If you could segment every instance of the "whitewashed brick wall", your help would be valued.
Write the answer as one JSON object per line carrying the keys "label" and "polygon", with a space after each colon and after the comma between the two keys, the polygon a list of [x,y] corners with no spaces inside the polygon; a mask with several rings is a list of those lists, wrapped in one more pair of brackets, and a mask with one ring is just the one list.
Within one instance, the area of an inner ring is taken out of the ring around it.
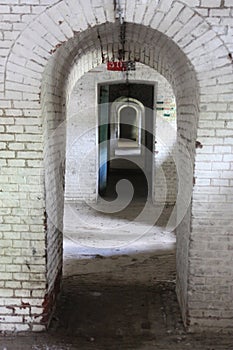
{"label": "whitewashed brick wall", "polygon": [[[19,0],[0,0],[0,136],[0,177],[1,249],[0,314],[1,320],[0,331],[12,331],[41,330],[47,325],[56,293],[62,259],[61,252],[61,237],[62,223],[58,220],[63,210],[63,195],[61,189],[64,154],[65,128],[58,131],[58,138],[51,137],[52,133],[65,118],[66,102],[77,80],[86,72],[117,52],[119,47],[119,27],[115,21],[113,1],[79,1],[28,0],[22,4]],[[178,159],[180,166],[180,182],[182,191],[187,179],[187,189],[191,191],[194,183],[193,197],[187,213],[177,230],[177,289],[185,324],[191,331],[207,329],[219,331],[232,331],[233,304],[232,299],[232,208],[233,169],[232,152],[232,98],[233,70],[231,55],[233,51],[233,4],[231,0],[169,0],[137,2],[126,0],[122,4],[127,25],[126,38],[126,58],[135,59],[154,68],[170,82],[176,95],[178,126]],[[194,176],[186,173],[189,164],[194,165]],[[179,214],[182,208],[180,204],[177,209]],[[190,198],[185,191],[184,199]],[[191,153],[189,159],[186,149]]]}

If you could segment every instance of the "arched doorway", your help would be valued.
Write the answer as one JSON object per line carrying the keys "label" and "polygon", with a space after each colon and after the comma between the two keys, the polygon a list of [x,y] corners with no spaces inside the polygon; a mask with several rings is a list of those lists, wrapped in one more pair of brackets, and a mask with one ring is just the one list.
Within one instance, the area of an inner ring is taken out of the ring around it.
{"label": "arched doorway", "polygon": [[133,141],[137,143],[138,143],[139,138],[138,131],[138,124],[137,120],[138,118],[137,114],[137,110],[131,106],[123,106],[119,112],[119,137],[124,143],[123,139],[124,140],[129,140],[129,142]]}
{"label": "arched doorway", "polygon": [[[232,57],[229,37],[231,8],[230,1],[215,2],[216,8],[205,7],[203,2],[192,2],[176,0],[145,1],[137,2],[127,1],[97,2],[61,0],[22,8],[28,14],[12,14],[13,8],[4,7],[5,28],[2,67],[2,119],[8,124],[0,126],[4,135],[2,168],[4,187],[1,193],[4,219],[2,238],[4,247],[3,271],[12,271],[5,274],[0,293],[2,297],[0,330],[15,331],[42,330],[48,325],[56,297],[61,275],[64,190],[65,148],[65,127],[63,123],[67,115],[66,107],[74,84],[86,72],[107,60],[125,59],[143,63],[155,69],[166,77],[173,87],[177,104],[178,149],[176,153],[179,172],[179,203],[176,213],[181,222],[177,230],[177,290],[184,321],[191,331],[210,328],[214,330],[232,330],[232,289],[228,282],[232,280],[232,271],[229,266],[232,259],[232,140],[231,136],[232,86]],[[87,182],[86,191],[92,200],[96,198],[88,179],[89,170],[86,166],[82,180]],[[22,298],[28,296],[27,302],[22,305]],[[190,170],[190,166],[195,165],[194,172]],[[192,201],[186,210],[192,193]],[[14,186],[8,186],[10,180]],[[19,315],[14,314],[19,309]]]}
{"label": "arched doorway", "polygon": [[[190,227],[190,213],[189,208],[193,184],[193,173],[192,168],[195,152],[196,126],[198,114],[198,108],[197,83],[194,71],[187,58],[174,43],[162,36],[166,44],[161,48],[160,55],[154,58],[152,66],[164,75],[172,85],[175,93],[177,105],[177,121],[179,133],[178,136],[178,147],[176,153],[176,161],[179,168],[179,179],[178,198],[175,210],[172,214],[170,221],[177,226],[177,221],[182,223],[177,230],[177,291],[183,313],[184,320],[186,319],[187,295],[188,264],[186,258],[188,254],[188,247]],[[68,42],[73,51],[72,56],[75,57],[66,87],[66,101],[68,101],[71,88],[77,80],[83,73],[83,66],[79,63],[87,57],[89,51],[76,56],[75,38]],[[161,33],[147,29],[147,34],[144,39],[148,37],[149,43],[144,40],[145,47],[149,45],[152,50],[151,43],[159,39]],[[87,183],[89,169],[84,169],[83,180],[86,184],[85,187],[87,190],[91,188]],[[138,25],[127,24],[126,26],[129,37]],[[59,257],[53,246],[51,252],[48,248],[48,253],[51,257],[54,254]],[[96,123],[90,126],[91,133],[95,134]],[[186,102],[192,95],[192,109]],[[59,49],[58,54],[64,52],[66,44]],[[183,126],[186,122],[186,117],[190,126],[189,129]],[[48,204],[48,212],[52,210],[53,204]],[[114,25],[109,24],[109,31],[114,30]],[[64,136],[64,130],[58,126],[56,133],[58,129]],[[162,54],[164,49],[167,53],[168,47],[170,50],[168,55]],[[54,117],[53,112],[48,111],[48,116]],[[46,172],[50,172],[49,167],[54,166],[50,162]],[[194,131],[190,140],[190,127]],[[52,186],[48,186],[48,193],[52,191]],[[57,259],[58,265],[61,265],[61,260]],[[56,220],[52,212],[52,221]],[[151,41],[150,33],[155,39]],[[135,51],[135,59],[139,59]],[[181,167],[186,163],[185,170]],[[145,63],[145,57],[140,62]],[[60,115],[64,116],[65,109]],[[79,48],[83,45],[79,41]],[[183,116],[186,109],[187,115]],[[182,62],[182,70],[179,63]],[[51,200],[54,196],[48,196]],[[88,35],[92,36],[89,30]],[[82,181],[79,186],[82,187]],[[48,216],[51,218],[51,212]],[[83,41],[86,42],[85,36]],[[47,177],[49,181],[49,174]]]}
{"label": "arched doorway", "polygon": [[[81,32],[71,39],[73,32],[66,28],[67,37],[57,25],[57,37],[52,40],[56,47],[50,47],[44,38],[44,48],[35,36],[33,43],[33,61],[27,46],[27,38],[31,31],[41,20],[47,28],[45,17],[40,16],[22,32],[12,47],[6,62],[6,71],[17,72],[11,61],[17,57],[24,58],[19,63],[24,67],[18,88],[20,93],[24,94],[28,80],[28,75],[33,75],[37,81],[35,90],[40,96],[33,100],[31,105],[27,102],[22,102],[26,112],[34,113],[34,117],[40,115],[42,109],[44,132],[43,137],[45,150],[44,163],[40,167],[41,171],[40,175],[45,181],[45,192],[40,189],[40,196],[29,198],[35,207],[39,197],[41,202],[46,198],[46,212],[44,204],[39,208],[40,216],[44,216],[45,222],[38,225],[38,235],[41,239],[41,243],[47,251],[41,266],[46,266],[46,272],[40,282],[44,292],[41,298],[41,308],[44,314],[49,315],[53,304],[56,282],[59,278],[61,263],[61,239],[62,225],[61,220],[63,209],[63,195],[62,180],[64,165],[60,160],[65,158],[64,151],[65,138],[64,127],[59,128],[60,123],[64,121],[66,104],[69,97],[70,88],[85,71],[100,63],[113,53],[117,56],[119,47],[114,47],[105,36],[108,32],[115,43],[119,44],[119,37],[115,38],[114,34],[119,28],[118,23],[109,23],[91,28],[96,19],[90,19],[91,24],[88,30],[85,24],[81,27]],[[197,117],[201,110],[203,120],[207,121],[212,105],[203,100],[199,110],[199,91],[197,81],[197,76],[203,96],[208,94],[209,79],[213,78],[212,63],[205,74],[199,57],[206,54],[208,59],[220,62],[218,57],[227,57],[228,53],[220,38],[208,27],[206,30],[210,35],[211,40],[215,40],[217,45],[211,48],[211,52],[202,44],[199,48],[198,37],[192,38],[193,44],[184,35],[190,16],[184,16],[180,19],[183,24],[173,34],[166,21],[162,21],[160,26],[159,14],[166,17],[164,11],[165,1],[160,1],[160,12],[156,14],[150,29],[147,24],[151,17],[147,14],[141,25],[132,23],[131,11],[127,11],[127,18],[131,18],[126,25],[126,41],[127,55],[131,58],[150,65],[166,76],[173,86],[177,102],[179,141],[178,158],[181,171],[179,177],[187,182],[187,186],[190,191],[186,192],[188,198],[196,180],[187,171],[187,164],[194,164],[195,154],[195,145],[197,126]],[[196,252],[199,239],[194,234],[198,228],[198,219],[193,217],[191,226],[191,211],[188,212],[177,231],[179,235],[178,246],[179,251],[177,267],[178,277],[178,293],[185,323],[188,318],[194,328],[196,323],[203,324],[210,322],[207,316],[196,317],[193,306],[191,308],[191,299],[198,295],[198,290],[205,287],[197,285],[198,273],[189,274],[191,262],[197,267],[202,263],[189,252]],[[198,191],[204,192],[198,183],[192,204],[196,211],[199,204],[197,197],[201,202],[208,219],[207,203],[199,195]],[[190,9],[192,29],[200,23],[204,25],[206,21],[196,12]],[[61,1],[50,8],[49,13],[66,5],[66,10],[70,6]],[[222,71],[229,73],[233,72],[230,63],[223,58],[226,65]],[[73,16],[69,22],[74,31],[79,30]],[[207,176],[210,181],[210,175],[197,170],[196,175],[202,179]],[[219,77],[222,72],[220,63],[219,68],[216,64],[214,76]],[[41,73],[47,63],[41,90],[37,87],[42,81]],[[5,86],[7,90],[11,85],[11,80],[6,76]],[[209,261],[202,246],[198,252]],[[202,144],[197,143],[199,162]],[[207,312],[207,305],[202,300],[201,305],[203,310]],[[216,213],[221,213],[221,208],[215,203]],[[40,328],[39,321],[34,320],[35,328]],[[42,304],[45,298],[49,306],[45,308]],[[190,245],[190,232],[195,243]],[[214,56],[217,49],[221,52],[220,56]],[[187,295],[188,288],[192,289],[188,300]],[[214,150],[222,154],[220,148],[215,147]],[[197,289],[193,289],[188,275]],[[203,274],[206,275],[208,269],[203,267]],[[225,310],[222,302],[218,309]],[[213,285],[210,277],[208,288]],[[60,41],[67,41],[67,44],[61,45]],[[34,245],[39,247],[39,243],[35,240]],[[46,324],[47,320],[45,316],[42,323]],[[51,61],[47,58],[54,53]],[[39,269],[35,264],[35,270],[39,273]],[[220,94],[221,102],[225,98]],[[28,164],[34,164],[30,158]],[[217,326],[216,322],[210,317],[212,322]],[[180,11],[187,11],[185,6]],[[41,100],[43,105],[37,107]],[[49,28],[45,32],[51,34]],[[52,136],[55,130],[56,138]],[[207,153],[207,148],[201,151]],[[183,211],[178,209],[178,215]],[[188,150],[190,157],[184,150]],[[100,19],[99,23],[106,22]],[[215,274],[212,270],[211,277]],[[212,231],[209,223],[208,228]]]}
{"label": "arched doorway", "polygon": [[[155,83],[149,83],[131,82],[127,84],[123,82],[119,83],[110,82],[112,83],[99,86],[99,101],[100,105],[99,112],[99,145],[100,149],[99,156],[99,166],[100,170],[99,177],[99,187],[102,194],[107,186],[108,180],[108,173],[115,170],[128,172],[135,168],[145,175],[150,198],[152,194],[154,171],[154,159],[155,141],[154,128],[155,120],[156,90]],[[102,96],[103,92],[106,95],[104,101]]]}

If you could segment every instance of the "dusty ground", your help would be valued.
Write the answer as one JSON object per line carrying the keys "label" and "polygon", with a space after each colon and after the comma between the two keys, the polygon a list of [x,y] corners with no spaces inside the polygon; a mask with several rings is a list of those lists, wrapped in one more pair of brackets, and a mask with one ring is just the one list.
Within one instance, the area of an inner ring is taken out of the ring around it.
{"label": "dusty ground", "polygon": [[[5,337],[0,337],[0,350],[72,350],[76,349],[85,350],[155,350],[233,350],[233,337],[224,335],[212,334],[191,335],[186,333],[183,327],[175,292],[175,235],[165,229],[166,217],[172,208],[167,208],[158,225],[142,235],[137,234],[142,231],[136,231],[137,238],[135,241],[135,223],[125,223],[136,212],[133,208],[129,209],[129,215],[124,214],[111,217],[103,214],[88,216],[84,209],[82,216],[82,227],[74,217],[82,209],[76,205],[67,205],[66,210],[64,245],[64,265],[63,288],[51,326],[47,333]],[[125,245],[122,235],[116,236],[123,224],[126,241]],[[98,239],[94,236],[93,225],[99,226]],[[140,224],[143,230],[147,229],[147,225],[143,219]],[[85,238],[89,234],[89,241]]]}
{"label": "dusty ground", "polygon": [[48,333],[44,334],[36,334],[25,337],[0,338],[0,350],[26,350],[30,349],[37,350],[73,350],[77,349],[84,350],[131,350],[155,350],[183,350],[187,349],[210,350],[233,350],[233,338],[226,336],[205,334],[199,335],[192,335],[186,334],[183,328],[175,293],[173,282],[152,283],[151,285],[114,283],[108,276],[94,275],[88,276],[71,276],[64,279],[63,290],[54,320]]}

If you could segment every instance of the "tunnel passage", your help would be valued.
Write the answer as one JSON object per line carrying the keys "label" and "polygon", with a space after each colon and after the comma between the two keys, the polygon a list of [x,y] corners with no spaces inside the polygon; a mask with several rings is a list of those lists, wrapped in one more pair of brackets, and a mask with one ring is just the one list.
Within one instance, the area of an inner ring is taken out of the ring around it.
{"label": "tunnel passage", "polygon": [[[135,199],[141,199],[147,201],[149,193],[148,188],[149,188],[148,184],[148,180],[141,168],[137,166],[132,162],[128,160],[122,159],[124,160],[119,159],[121,160],[121,165],[125,168],[115,168],[114,165],[117,167],[120,164],[116,161],[115,163],[114,159],[111,163],[112,167],[111,169],[109,164],[107,185],[106,186],[105,192],[101,194],[102,197],[110,200],[116,198],[118,194],[116,190],[118,182],[123,179],[128,181],[132,184],[134,191],[133,198],[132,196],[132,201]],[[127,191],[127,185],[125,190]]]}
{"label": "tunnel passage", "polygon": [[[206,1],[195,2],[175,0],[145,1],[118,1],[118,7],[114,1],[100,2],[61,0],[41,4],[1,6],[3,25],[3,41],[1,65],[2,80],[1,91],[1,148],[1,181],[1,204],[3,208],[3,222],[1,226],[1,243],[3,247],[1,282],[1,331],[37,331],[45,329],[51,318],[62,273],[62,255],[64,192],[64,179],[66,155],[66,121],[69,117],[67,107],[74,86],[84,73],[111,60],[122,58],[147,65],[156,70],[171,83],[176,99],[178,140],[172,156],[176,161],[179,177],[176,211],[179,223],[177,227],[177,292],[185,325],[191,330],[210,329],[220,331],[232,330],[233,313],[231,280],[232,242],[232,95],[231,0],[214,1],[215,8]],[[97,171],[96,152],[92,152],[82,172],[82,187],[91,202],[96,200]],[[96,140],[97,120],[89,120],[91,140]],[[85,147],[81,144],[79,156]],[[82,123],[78,131],[82,133]],[[92,164],[92,172],[88,164]]]}
{"label": "tunnel passage", "polygon": [[[25,59],[24,66],[28,68],[22,74],[27,82],[29,73],[36,75],[41,85],[38,92],[38,99],[32,103],[38,109],[34,118],[41,114],[41,131],[43,156],[43,162],[38,165],[43,184],[41,192],[36,198],[40,198],[41,207],[39,209],[43,222],[37,236],[40,240],[33,240],[36,251],[41,252],[43,258],[40,267],[45,269],[45,273],[42,278],[35,263],[35,268],[41,278],[41,288],[45,292],[41,299],[41,313],[49,314],[41,319],[48,320],[55,298],[55,288],[61,275],[62,259],[62,246],[64,190],[65,148],[65,119],[69,117],[66,108],[73,88],[80,77],[86,72],[104,62],[113,56],[117,57],[122,44],[119,39],[120,26],[118,22],[113,22],[91,27],[78,33],[64,43],[50,49],[50,54],[46,48],[45,60],[38,56],[39,66],[37,74],[31,66],[31,56],[28,56],[28,50],[20,51]],[[190,204],[194,183],[192,168],[196,154],[195,143],[197,136],[199,109],[199,86],[197,82],[197,71],[200,64],[189,53],[185,54],[178,45],[161,31],[144,25],[129,23],[125,23],[125,58],[148,65],[163,75],[172,84],[177,104],[177,115],[178,137],[176,157],[179,170],[179,186],[178,191],[181,201],[177,201],[177,212],[181,223],[177,229],[177,291],[185,323],[190,314],[186,312],[188,307],[188,299],[189,277],[195,280],[196,275],[189,275],[190,261],[196,264],[196,260],[189,256],[189,251],[193,246],[189,244],[192,225],[191,218],[197,223],[192,216]],[[13,56],[17,55],[18,44],[24,48],[27,35],[23,33],[18,37],[6,65],[10,69],[14,71],[14,67],[10,63]],[[205,80],[209,80],[207,76],[198,74],[198,78],[202,83],[202,93],[205,94]],[[49,301],[50,308],[43,309],[44,297]],[[18,90],[24,93],[25,83],[21,83]],[[96,134],[96,121],[89,127]],[[83,177],[83,181],[87,179],[88,167],[86,167]],[[36,206],[38,200],[33,197],[30,203]],[[33,49],[40,51],[39,45],[35,42]],[[29,103],[25,101],[26,110],[32,108]],[[40,328],[39,319],[33,321]],[[10,87],[10,81],[6,80],[5,85]],[[38,15],[38,20],[45,21]],[[26,32],[31,30],[31,23]],[[96,182],[96,176],[91,179]],[[196,204],[195,197],[192,205]]]}
{"label": "tunnel passage", "polygon": [[[179,197],[183,200],[177,200],[176,206],[182,205],[178,211],[180,220],[184,218],[180,227],[183,231],[182,235],[177,234],[177,291],[184,319],[186,306],[188,267],[186,257],[188,253],[189,226],[190,218],[188,209],[193,183],[192,167],[195,151],[196,125],[198,107],[197,91],[195,73],[187,58],[173,42],[157,31],[147,28],[140,44],[140,52],[143,47],[153,53],[153,59],[149,64],[146,55],[139,57],[137,52],[138,42],[134,41],[134,32],[141,26],[126,23],[126,43],[125,47],[128,57],[149,65],[163,75],[172,84],[177,104],[177,125],[179,130],[176,155],[178,166],[183,169],[179,173]],[[97,44],[99,40],[92,40],[100,36],[104,41],[105,34],[119,29],[119,23],[109,23],[97,28],[89,29],[78,36],[79,40],[78,46],[76,37],[71,39],[59,49],[51,62],[48,66],[47,70],[53,69],[61,58],[60,65],[65,64],[70,73],[67,77],[66,85],[62,73],[60,79],[56,74],[61,90],[57,88],[56,109],[53,109],[53,95],[45,95],[50,85],[44,84],[43,96],[49,97],[44,105],[45,111],[44,115],[52,122],[48,124],[52,129],[46,129],[49,135],[53,135],[54,127],[58,126],[56,136],[59,130],[60,140],[64,135],[65,129],[59,126],[62,119],[66,115],[66,106],[68,102],[73,88],[80,77],[89,69],[101,63],[103,58],[103,54],[100,46],[91,47],[93,43]],[[48,222],[48,264],[49,288],[52,288],[57,269],[61,266],[62,258],[59,252],[60,246],[51,242],[61,242],[62,224],[58,223],[57,213],[62,209],[61,197],[57,198],[57,194],[63,192],[56,189],[61,186],[60,175],[51,183],[50,173],[59,169],[60,155],[64,153],[63,141],[57,144],[57,139],[52,136],[48,139],[51,146],[47,148],[46,159],[46,183]],[[95,181],[95,177],[88,177],[89,167],[82,165],[95,163],[95,152],[88,152],[88,162],[81,163],[83,171],[79,182],[80,188],[85,189],[91,188],[88,181]],[[93,120],[89,126],[89,137],[95,139],[96,131],[96,121]],[[148,165],[148,173],[152,172],[151,154],[149,152]],[[114,101],[118,96],[124,96],[124,93],[114,92],[114,84],[110,87],[115,95]],[[105,55],[106,59],[113,53],[107,52],[115,46],[108,45]],[[148,132],[147,136],[149,140],[147,144],[152,149],[153,139]],[[98,60],[93,60],[92,49],[97,53]],[[61,227],[59,231],[54,230],[54,223]],[[59,94],[63,105],[57,103]],[[89,66],[82,63],[88,58]],[[172,219],[176,220],[177,207]],[[127,51],[127,45],[131,45],[131,49]],[[134,94],[132,98],[141,98]],[[57,263],[50,264],[51,259]],[[149,182],[149,192],[151,192],[151,186]],[[183,254],[178,254],[181,248]],[[90,39],[90,46],[86,45]],[[162,49],[157,50],[160,44]],[[190,140],[190,131],[193,135]],[[83,43],[85,49],[81,49]],[[184,111],[188,111],[186,117]],[[61,117],[55,119],[55,115]],[[122,89],[126,88],[123,83]],[[70,58],[65,60],[64,57]],[[60,68],[63,73],[64,69]],[[57,206],[60,201],[61,205]]]}

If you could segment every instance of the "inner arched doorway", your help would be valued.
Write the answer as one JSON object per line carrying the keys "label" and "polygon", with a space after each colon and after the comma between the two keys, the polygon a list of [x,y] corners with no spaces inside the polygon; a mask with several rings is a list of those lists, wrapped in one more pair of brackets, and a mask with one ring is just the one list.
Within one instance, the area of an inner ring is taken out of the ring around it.
{"label": "inner arched doorway", "polygon": [[152,197],[152,193],[154,172],[155,130],[154,130],[156,97],[157,92],[155,87],[156,83],[147,82],[147,84],[140,82],[117,83],[112,83],[99,86],[99,168],[99,189],[102,194],[107,187],[109,174],[114,171],[119,173],[121,171],[125,172],[125,177],[128,172],[140,172],[145,175],[150,197]]}

